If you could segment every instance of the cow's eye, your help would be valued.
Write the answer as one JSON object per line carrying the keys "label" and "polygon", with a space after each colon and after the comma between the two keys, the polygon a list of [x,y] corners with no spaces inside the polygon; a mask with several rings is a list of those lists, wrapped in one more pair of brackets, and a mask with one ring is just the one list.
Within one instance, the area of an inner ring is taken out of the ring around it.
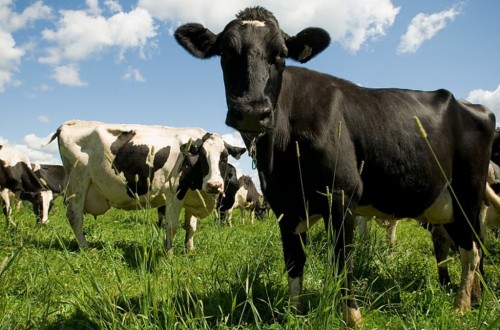
{"label": "cow's eye", "polygon": [[285,58],[286,57],[279,55],[274,59],[274,63],[277,67],[282,68],[284,67],[285,63]]}
{"label": "cow's eye", "polygon": [[286,48],[282,50],[275,56],[274,62],[277,66],[281,67],[284,66],[286,57],[287,55],[287,50]]}

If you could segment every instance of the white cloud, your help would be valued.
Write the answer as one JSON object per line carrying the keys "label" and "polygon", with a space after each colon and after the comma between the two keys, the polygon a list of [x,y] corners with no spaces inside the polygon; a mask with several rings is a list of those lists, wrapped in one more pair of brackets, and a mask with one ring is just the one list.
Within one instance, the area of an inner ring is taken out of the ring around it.
{"label": "white cloud", "polygon": [[118,58],[122,59],[125,52],[130,49],[137,49],[140,55],[144,57],[146,47],[152,43],[152,39],[156,36],[156,29],[152,17],[145,9],[137,8],[127,13],[121,12],[115,14],[109,18],[101,15],[90,14],[86,11],[80,10],[61,10],[56,30],[46,29],[42,32],[43,39],[55,45],[46,49],[46,56],[39,58],[40,63],[58,65],[62,62],[77,62],[100,54],[114,48],[119,50]]}
{"label": "white cloud", "polygon": [[466,98],[469,102],[482,104],[487,107],[494,112],[498,120],[500,120],[500,85],[493,91],[484,90],[480,89],[472,90]]}
{"label": "white cloud", "polygon": [[9,0],[2,0],[0,3],[0,87],[0,93],[5,91],[6,85],[19,85],[18,81],[13,79],[13,73],[17,71],[19,67],[21,59],[26,52],[23,48],[17,45],[12,32],[25,28],[28,24],[40,19],[46,18],[51,12],[50,8],[44,5],[42,1],[38,1],[28,7],[21,13],[12,12],[13,1]]}
{"label": "white cloud", "polygon": [[47,144],[54,133],[50,133],[50,134],[44,137],[39,137],[34,134],[29,134],[24,137],[24,146],[19,145],[18,148],[24,148],[31,162],[35,163],[54,164],[60,164],[61,162],[59,153],[58,144],[56,143]]}
{"label": "white cloud", "polygon": [[6,86],[10,83],[12,83],[12,76],[13,72],[18,70],[21,58],[25,52],[21,49],[16,46],[15,41],[11,34],[4,31],[0,30],[0,44],[2,45],[0,48],[0,92],[4,92]]}
{"label": "white cloud", "polygon": [[79,70],[77,65],[73,64],[69,64],[67,65],[59,66],[55,68],[52,77],[54,79],[59,83],[63,85],[73,86],[80,87],[87,86],[87,83],[81,80],[79,76]]}
{"label": "white cloud", "polygon": [[8,146],[24,152],[28,157],[32,163],[55,164],[62,164],[60,157],[57,143],[52,143],[48,145],[47,144],[51,137],[52,133],[45,137],[39,137],[34,134],[29,134],[24,137],[24,144],[10,144],[8,140],[0,136],[0,145],[8,145]]}
{"label": "white cloud", "polygon": [[0,145],[9,145],[9,143],[8,139],[4,138],[5,137],[0,136]]}
{"label": "white cloud", "polygon": [[0,22],[1,29],[4,29],[5,31],[12,32],[25,28],[29,24],[37,20],[46,19],[50,16],[52,12],[51,8],[43,4],[43,1],[37,1],[31,5],[25,8],[25,10],[21,13],[17,13],[12,10],[13,4],[13,0],[2,0],[0,3]]}
{"label": "white cloud", "polygon": [[424,42],[433,38],[440,31],[445,28],[449,21],[454,21],[455,17],[459,15],[462,10],[460,4],[444,11],[428,15],[420,13],[413,18],[406,32],[402,37],[397,49],[399,53],[413,53],[417,51]]}
{"label": "white cloud", "polygon": [[123,11],[122,7],[121,6],[118,1],[114,0],[105,0],[104,3],[107,8],[110,12],[115,13]]}
{"label": "white cloud", "polygon": [[245,147],[245,145],[242,138],[240,133],[236,131],[235,131],[232,133],[223,134],[222,137],[225,142],[233,146],[241,147]]}
{"label": "white cloud", "polygon": [[128,80],[139,82],[144,82],[145,80],[140,71],[137,69],[130,66],[129,66],[126,71],[122,77],[123,79]]}
{"label": "white cloud", "polygon": [[86,5],[87,3],[88,9],[88,13],[93,15],[97,16],[101,14],[101,11],[99,5],[99,0],[85,0]]}
{"label": "white cloud", "polygon": [[44,92],[48,92],[52,90],[52,87],[46,84],[41,84],[39,87],[39,91]]}
{"label": "white cloud", "polygon": [[42,123],[50,123],[50,118],[49,120],[48,116],[44,115],[41,115],[37,117],[37,120]]}
{"label": "white cloud", "polygon": [[399,7],[395,7],[390,0],[311,0],[307,1],[299,0],[289,0],[285,2],[281,0],[263,0],[258,2],[250,0],[214,0],[210,1],[200,0],[168,1],[152,0],[139,0],[139,7],[147,9],[151,15],[160,20],[170,21],[174,25],[190,22],[197,22],[203,24],[214,33],[219,33],[230,20],[234,19],[236,13],[248,6],[261,5],[272,11],[280,23],[281,28],[292,36],[308,26],[318,26],[324,28],[330,33],[333,40],[339,42],[346,48],[353,52],[358,51],[364,43],[385,35],[387,29],[391,27],[399,11]]}

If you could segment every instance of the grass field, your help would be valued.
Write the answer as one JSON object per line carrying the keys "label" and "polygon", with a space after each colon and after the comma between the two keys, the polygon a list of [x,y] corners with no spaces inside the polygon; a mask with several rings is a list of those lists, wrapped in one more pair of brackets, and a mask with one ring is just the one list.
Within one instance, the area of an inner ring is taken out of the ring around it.
{"label": "grass field", "polygon": [[[163,251],[164,232],[156,228],[156,213],[153,209],[130,212],[111,210],[96,220],[87,216],[84,225],[90,249],[78,252],[75,239],[65,215],[65,209],[60,198],[51,212],[51,220],[48,226],[37,226],[29,205],[24,205],[14,216],[16,228],[8,230],[2,217],[0,221],[0,329],[334,329],[343,328],[339,291],[342,286],[342,276],[332,276],[328,262],[329,250],[322,223],[312,228],[307,248],[308,259],[304,279],[306,311],[302,316],[291,313],[287,302],[287,277],[285,273],[277,221],[274,217],[251,224],[242,222],[236,213],[232,228],[221,226],[212,217],[200,221],[195,239],[195,252],[186,254],[183,247],[184,230],[180,228],[174,243],[174,256],[167,256]],[[398,228],[396,248],[389,252],[382,229],[371,223],[369,241],[356,240],[355,267],[355,288],[364,319],[363,329],[500,329],[500,231],[489,230],[486,246],[490,255],[485,258],[486,286],[482,305],[463,315],[453,312],[453,290],[442,289],[437,282],[437,272],[429,233],[413,221],[402,221]],[[459,253],[452,253],[450,267],[453,283],[458,284],[460,274]]]}

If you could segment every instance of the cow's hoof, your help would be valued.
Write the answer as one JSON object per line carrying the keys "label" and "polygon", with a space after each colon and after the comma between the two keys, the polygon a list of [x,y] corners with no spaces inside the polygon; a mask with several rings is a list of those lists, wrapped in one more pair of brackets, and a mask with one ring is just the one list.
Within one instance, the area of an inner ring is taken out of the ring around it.
{"label": "cow's hoof", "polygon": [[349,328],[355,328],[360,325],[362,324],[362,317],[359,308],[355,308],[344,306],[343,309],[343,317],[344,321]]}

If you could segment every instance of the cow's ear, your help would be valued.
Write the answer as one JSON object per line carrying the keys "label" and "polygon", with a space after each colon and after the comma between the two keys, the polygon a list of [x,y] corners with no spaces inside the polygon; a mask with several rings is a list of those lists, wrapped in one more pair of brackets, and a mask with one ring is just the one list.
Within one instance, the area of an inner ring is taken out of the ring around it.
{"label": "cow's ear", "polygon": [[234,157],[234,158],[238,160],[242,154],[246,151],[246,148],[237,147],[227,144],[229,143],[224,142],[224,144],[230,155]]}
{"label": "cow's ear", "polygon": [[286,39],[286,45],[288,49],[288,57],[301,63],[305,63],[328,47],[331,39],[328,33],[324,29],[318,28],[306,28],[295,36]]}
{"label": "cow's ear", "polygon": [[202,25],[197,23],[191,23],[180,26],[175,32],[174,36],[178,43],[185,49],[194,56],[202,59],[209,58],[217,54],[216,46],[217,36]]}
{"label": "cow's ear", "polygon": [[198,139],[194,140],[194,142],[191,138],[187,143],[181,145],[180,149],[185,156],[190,155],[197,155],[202,144],[203,144],[203,140],[202,139]]}

